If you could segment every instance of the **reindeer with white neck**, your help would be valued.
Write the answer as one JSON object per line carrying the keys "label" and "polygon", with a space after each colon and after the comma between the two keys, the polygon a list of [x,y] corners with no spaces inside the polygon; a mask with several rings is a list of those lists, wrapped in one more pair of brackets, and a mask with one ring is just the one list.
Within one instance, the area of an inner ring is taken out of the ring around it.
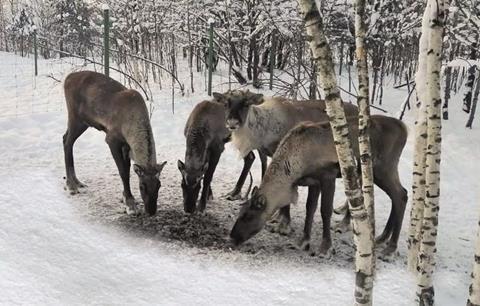
{"label": "reindeer with white neck", "polygon": [[78,137],[82,135],[88,127],[93,127],[106,133],[106,140],[116,164],[123,183],[124,190],[123,195],[127,213],[134,214],[139,212],[130,188],[130,168],[131,160],[134,161],[134,170],[139,178],[139,188],[145,207],[145,211],[150,215],[155,215],[157,208],[158,191],[161,185],[159,177],[166,162],[157,165],[155,144],[147,108],[142,97],[137,91],[126,89],[122,84],[102,74],[90,71],[69,73],[64,83],[64,88],[68,114],[68,127],[63,139],[66,173],[66,185],[72,194],[78,193],[78,189],[85,186],[77,179],[74,166],[73,151],[73,146]]}
{"label": "reindeer with white neck", "polygon": [[[226,105],[226,125],[232,134],[232,143],[239,151],[241,157],[245,157],[250,152],[254,150],[259,150],[271,157],[276,150],[279,143],[289,130],[302,121],[323,122],[328,120],[325,104],[324,100],[298,101],[294,101],[279,97],[265,97],[261,94],[253,94],[247,91],[238,90],[234,90],[223,94],[217,93],[213,93],[216,100]],[[277,231],[283,234],[290,232],[290,213],[289,206],[284,206],[280,212],[280,221],[277,227]],[[358,114],[358,109],[355,105],[348,103],[344,103],[345,110],[347,117],[352,117],[357,118]],[[309,194],[318,192],[312,188],[309,188]],[[329,197],[325,193],[322,197]]]}

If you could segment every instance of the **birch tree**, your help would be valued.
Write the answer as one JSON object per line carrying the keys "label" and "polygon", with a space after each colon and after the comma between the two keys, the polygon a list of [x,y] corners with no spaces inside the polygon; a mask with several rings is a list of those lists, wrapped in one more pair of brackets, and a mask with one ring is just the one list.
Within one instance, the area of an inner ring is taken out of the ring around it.
{"label": "birch tree", "polygon": [[[367,53],[365,47],[366,24],[365,23],[365,0],[356,0],[355,5],[355,28],[356,50],[358,78],[358,93],[359,119],[359,148],[362,173],[362,189],[364,200],[364,205],[371,223],[372,231],[372,236],[375,237],[374,189],[374,185],[372,164],[370,139],[369,135],[370,121],[369,94],[369,83]],[[372,256],[372,262],[374,262],[374,256]]]}
{"label": "birch tree", "polygon": [[474,265],[472,275],[472,282],[469,289],[469,297],[467,302],[467,306],[480,306],[480,220],[478,224],[479,226],[477,236],[476,249],[474,259]]}
{"label": "birch tree", "polygon": [[359,178],[357,172],[357,167],[349,137],[348,127],[339,91],[337,86],[332,57],[332,53],[324,33],[323,21],[314,0],[298,0],[300,12],[304,20],[310,46],[318,71],[319,84],[322,84],[325,93],[326,107],[332,130],[345,188],[354,227],[354,239],[356,247],[356,272],[355,305],[371,305],[372,301],[373,277],[372,260],[374,243],[371,226],[365,206]]}
{"label": "birch tree", "polygon": [[434,305],[433,273],[435,265],[436,241],[437,233],[440,187],[441,135],[441,112],[440,75],[442,60],[442,47],[446,10],[449,4],[448,0],[428,0],[422,24],[422,37],[420,42],[421,48],[419,58],[419,66],[417,74],[417,85],[420,103],[417,135],[421,138],[426,138],[425,147],[422,141],[418,140],[415,152],[414,163],[414,202],[412,210],[412,214],[416,219],[412,221],[409,233],[409,239],[410,257],[419,254],[415,258],[409,257],[410,269],[416,263],[417,279],[417,297],[420,305]]}
{"label": "birch tree", "polygon": [[[418,65],[416,76],[417,100],[417,117],[415,123],[415,140],[413,168],[412,205],[410,217],[410,224],[408,232],[408,266],[412,273],[416,271],[419,247],[421,228],[421,220],[423,216],[423,211],[425,191],[426,144],[427,140],[427,114],[426,103],[421,103],[426,100],[426,88],[427,84],[424,81],[427,71],[427,61],[426,61],[429,43],[429,37],[425,31],[420,38],[419,46]],[[425,10],[422,22],[422,29],[427,31],[429,24],[430,5]]]}

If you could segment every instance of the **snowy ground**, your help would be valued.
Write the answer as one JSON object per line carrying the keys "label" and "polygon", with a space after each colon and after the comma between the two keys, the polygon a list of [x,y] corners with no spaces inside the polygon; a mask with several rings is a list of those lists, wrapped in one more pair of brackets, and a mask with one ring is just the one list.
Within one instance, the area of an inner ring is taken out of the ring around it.
{"label": "snowy ground", "polygon": [[[201,94],[176,97],[175,114],[171,114],[169,89],[155,93],[156,105],[152,120],[157,146],[158,159],[169,161],[162,175],[158,214],[153,217],[133,217],[125,215],[121,202],[121,182],[102,133],[90,129],[76,142],[75,157],[78,177],[89,186],[80,195],[70,196],[64,190],[64,171],[61,139],[66,125],[61,84],[44,75],[20,81],[12,76],[12,70],[4,69],[0,71],[0,105],[5,118],[0,118],[0,217],[0,304],[200,304],[351,305],[353,300],[353,241],[350,233],[334,235],[335,256],[320,258],[295,249],[293,245],[300,236],[303,224],[305,192],[292,212],[295,233],[287,237],[264,231],[239,249],[233,250],[228,242],[228,235],[238,211],[238,202],[228,202],[221,196],[232,189],[242,165],[233,148],[228,146],[220,162],[213,183],[214,201],[208,204],[206,216],[188,216],[183,213],[179,175],[175,161],[184,157],[183,125],[193,106],[205,97],[200,75],[196,88]],[[480,129],[464,130],[465,116],[459,111],[460,95],[452,103],[451,121],[445,122],[442,167],[442,193],[438,245],[438,260],[435,284],[438,305],[456,305],[465,304],[473,259],[473,247],[479,213],[480,165],[472,158],[480,149]],[[392,262],[379,262],[374,297],[375,305],[413,305],[415,288],[412,276],[406,270],[406,233],[409,211],[408,207],[397,256]],[[404,186],[410,189],[413,139],[411,135],[403,156],[400,169]],[[382,230],[390,208],[389,199],[379,190],[377,196],[377,230]],[[385,107],[395,114],[405,95],[405,91],[391,90],[385,93]],[[0,52],[0,62],[30,68],[30,61]],[[63,78],[70,65],[53,66],[51,62],[42,62],[40,66],[55,72],[54,78]],[[314,245],[319,246],[321,226],[317,215],[314,231]],[[27,114],[18,105],[33,110],[35,102],[46,109]],[[259,181],[259,163],[254,163],[253,171],[255,182]],[[345,198],[338,180],[337,203]],[[21,105],[25,92],[32,101],[30,106]],[[224,83],[227,77],[216,74],[216,83]],[[412,116],[407,117],[413,136]],[[223,85],[217,87],[218,92],[228,88]],[[134,193],[139,200],[138,190],[134,187]]]}

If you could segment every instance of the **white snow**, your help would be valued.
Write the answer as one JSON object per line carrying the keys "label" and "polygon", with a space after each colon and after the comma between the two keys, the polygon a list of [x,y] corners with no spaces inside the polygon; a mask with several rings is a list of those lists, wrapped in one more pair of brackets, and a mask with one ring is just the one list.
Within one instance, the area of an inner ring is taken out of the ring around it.
{"label": "white snow", "polygon": [[[237,250],[210,248],[183,243],[177,240],[139,232],[129,225],[137,220],[124,217],[119,201],[121,189],[120,180],[102,133],[91,129],[81,136],[75,147],[77,174],[88,186],[82,194],[70,197],[63,189],[63,153],[61,141],[66,122],[61,84],[46,75],[62,80],[73,67],[55,60],[41,61],[41,76],[27,78],[32,61],[0,52],[0,62],[9,64],[10,69],[0,70],[0,228],[0,304],[83,305],[87,304],[130,305],[160,304],[164,305],[219,304],[250,305],[306,305],[352,305],[354,286],[352,236],[334,234],[334,245],[337,252],[332,258],[311,257],[298,250],[289,250],[286,246],[300,236],[304,214],[305,192],[301,193],[299,204],[292,212],[297,233],[292,237],[284,237],[265,231],[242,249],[252,247],[259,249],[253,253]],[[466,302],[474,251],[474,241],[480,202],[479,164],[475,156],[480,150],[479,121],[471,131],[463,128],[466,118],[461,109],[461,92],[451,100],[451,120],[444,122],[443,137],[441,202],[435,287],[438,305],[460,305]],[[184,157],[183,125],[193,106],[207,96],[202,91],[203,78],[199,73],[195,78],[197,94],[175,99],[175,116],[171,112],[170,100],[157,98],[152,119],[159,160],[168,160],[162,179],[159,203],[159,215],[176,210],[182,216],[180,176],[176,168],[176,159]],[[389,263],[379,261],[374,293],[374,305],[414,305],[415,286],[413,278],[407,271],[405,242],[409,211],[408,206],[400,239],[399,256]],[[233,224],[236,203],[228,203],[219,196],[234,184],[242,165],[231,146],[227,146],[213,182],[215,202],[208,205],[206,217],[226,225],[227,229]],[[409,190],[411,183],[414,114],[410,112],[405,116],[411,132],[401,163],[402,182]],[[382,230],[390,209],[390,201],[376,188],[377,231]],[[384,107],[392,113],[397,112],[406,94],[406,89],[398,90],[385,90]],[[213,76],[216,84],[224,84],[226,76],[220,71]],[[319,245],[319,219],[317,215],[313,240]],[[170,97],[170,89],[165,87],[164,92],[154,91],[154,97]],[[339,180],[336,202],[341,202],[344,197]],[[259,168],[256,162],[252,171],[257,184]],[[157,219],[138,217],[146,226]],[[137,184],[132,181],[132,189],[138,200]],[[217,85],[216,91],[227,90],[226,86]]]}

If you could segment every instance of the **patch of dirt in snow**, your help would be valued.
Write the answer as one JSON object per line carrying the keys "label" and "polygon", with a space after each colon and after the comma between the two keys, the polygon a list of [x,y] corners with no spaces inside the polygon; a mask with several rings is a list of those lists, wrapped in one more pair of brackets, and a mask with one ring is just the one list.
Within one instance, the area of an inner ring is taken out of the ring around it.
{"label": "patch of dirt in snow", "polygon": [[[300,204],[292,207],[292,225],[294,232],[287,236],[272,232],[267,228],[239,247],[234,247],[229,240],[229,234],[240,208],[241,201],[227,201],[223,195],[228,193],[235,183],[234,181],[222,181],[221,178],[235,178],[225,161],[220,162],[212,187],[215,197],[207,205],[206,213],[189,215],[183,212],[182,195],[180,184],[180,175],[173,162],[169,161],[161,176],[162,186],[159,193],[158,210],[156,216],[132,216],[125,213],[121,197],[122,185],[113,162],[109,156],[105,156],[105,160],[99,163],[97,158],[89,160],[82,158],[82,162],[77,162],[77,172],[80,180],[84,180],[88,187],[81,190],[80,194],[70,196],[72,203],[80,213],[92,221],[110,225],[135,235],[197,249],[215,256],[234,258],[240,254],[248,256],[249,264],[263,264],[267,261],[291,261],[315,265],[320,263],[332,266],[353,268],[354,247],[351,232],[333,234],[333,253],[323,258],[297,248],[296,243],[302,235],[305,212],[304,205],[307,192],[302,192],[299,200]],[[320,220],[316,220],[312,235],[312,251],[319,247],[322,233]],[[138,202],[140,198],[138,192],[136,175],[132,175],[132,191]],[[393,263],[402,266],[406,258],[398,257],[393,259]],[[172,145],[169,150],[177,153],[180,149]],[[380,267],[393,264],[392,263],[380,263]],[[168,152],[162,152],[162,155],[171,156]],[[320,219],[319,210],[315,219]],[[338,215],[334,219],[340,219]],[[238,161],[240,167],[242,162]]]}

